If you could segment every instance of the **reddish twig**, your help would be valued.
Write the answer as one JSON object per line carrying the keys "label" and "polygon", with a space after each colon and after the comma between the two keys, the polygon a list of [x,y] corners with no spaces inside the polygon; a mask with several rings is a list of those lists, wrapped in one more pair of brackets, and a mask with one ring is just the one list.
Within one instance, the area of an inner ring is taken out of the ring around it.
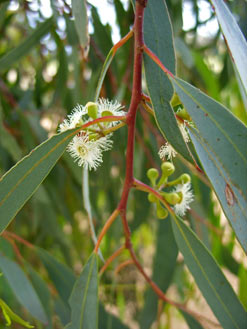
{"label": "reddish twig", "polygon": [[125,248],[125,246],[122,246],[114,252],[106,261],[104,265],[101,269],[99,273],[99,275],[102,275],[106,269],[112,262],[115,258],[119,256]]}
{"label": "reddish twig", "polygon": [[117,274],[124,268],[129,265],[135,264],[133,263],[135,262],[131,259],[129,259],[127,260],[122,263],[118,265],[114,272],[116,274]]}

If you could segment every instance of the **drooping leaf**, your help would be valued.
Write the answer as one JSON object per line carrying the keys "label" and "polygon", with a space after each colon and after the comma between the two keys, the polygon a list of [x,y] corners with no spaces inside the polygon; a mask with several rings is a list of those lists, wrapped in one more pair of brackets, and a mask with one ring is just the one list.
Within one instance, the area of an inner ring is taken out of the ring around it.
{"label": "drooping leaf", "polygon": [[29,265],[26,266],[26,267],[28,271],[30,280],[36,292],[45,311],[48,321],[48,323],[46,327],[48,329],[52,329],[52,299],[50,291],[48,286],[45,282],[35,270]]}
{"label": "drooping leaf", "polygon": [[212,310],[224,329],[234,329],[232,328],[244,329],[246,325],[247,314],[235,293],[213,257],[205,246],[201,242],[189,227],[180,219],[176,217],[173,217],[172,226],[177,244],[184,257],[185,262],[193,276],[198,286]]}
{"label": "drooping leaf", "polygon": [[189,314],[183,311],[180,312],[184,315],[183,316],[187,323],[190,329],[203,329],[203,328],[199,322]]}
{"label": "drooping leaf", "polygon": [[32,195],[48,174],[52,168],[61,156],[74,134],[74,129],[54,136],[41,144],[20,161],[5,174],[0,178],[0,233],[4,230],[17,213]]}
{"label": "drooping leaf", "polygon": [[10,67],[22,57],[28,53],[39,41],[41,38],[49,32],[53,23],[53,18],[51,18],[40,24],[32,34],[25,39],[22,43],[12,50],[0,58],[0,71],[4,71]]}
{"label": "drooping leaf", "polygon": [[66,305],[68,302],[68,300],[75,282],[76,278],[72,271],[65,265],[58,261],[50,254],[44,250],[40,248],[37,248],[37,252],[47,271],[51,280],[53,283],[60,296]]}
{"label": "drooping leaf", "polygon": [[223,0],[211,0],[223,34],[225,38],[231,57],[237,69],[244,88],[247,95],[247,93],[247,44],[246,40],[239,27],[234,17]]}
{"label": "drooping leaf", "polygon": [[223,106],[189,84],[177,78],[174,81],[175,88],[180,98],[197,127],[198,132],[191,129],[191,137],[197,153],[206,173],[210,180],[221,203],[223,209],[245,251],[247,251],[246,237],[247,233],[247,218],[246,214],[247,204],[246,186],[247,178],[247,150],[246,146],[247,134],[247,128]]}
{"label": "drooping leaf", "polygon": [[126,329],[130,328],[128,327],[124,324],[116,317],[109,313],[105,310],[102,304],[99,304],[99,328],[102,329]]}
{"label": "drooping leaf", "polygon": [[[153,270],[153,281],[165,292],[169,286],[171,282],[173,275],[175,269],[178,250],[174,237],[170,218],[163,221],[159,221],[157,233],[157,238],[156,253],[154,261]],[[142,329],[149,329],[157,317],[158,301],[157,295],[153,291],[150,287],[145,296],[145,303],[141,313],[139,322]]]}
{"label": "drooping leaf", "polygon": [[1,255],[0,256],[0,270],[3,274],[20,303],[29,311],[31,315],[43,323],[47,323],[47,318],[43,307],[37,294],[32,285],[23,271],[18,264],[7,258]]}
{"label": "drooping leaf", "polygon": [[88,24],[87,9],[85,0],[72,0],[72,12],[75,19],[75,26],[78,36],[79,36],[80,44],[84,51],[84,55],[87,56],[89,49],[89,43]]}
{"label": "drooping leaf", "polygon": [[[167,76],[164,73],[145,53],[144,55],[144,64],[146,80],[149,93],[154,110],[158,127],[163,135],[175,149],[185,157],[189,161],[191,161],[191,156],[181,134],[172,108],[170,104],[173,94],[173,87]],[[175,56],[171,23],[166,5],[163,0],[152,0],[148,2],[144,17],[144,37],[146,45],[155,53],[165,66],[175,75]]]}
{"label": "drooping leaf", "polygon": [[70,298],[69,302],[71,307],[71,321],[65,329],[98,329],[98,264],[97,255],[93,254],[89,259],[82,272],[80,276],[77,280],[73,288]]}

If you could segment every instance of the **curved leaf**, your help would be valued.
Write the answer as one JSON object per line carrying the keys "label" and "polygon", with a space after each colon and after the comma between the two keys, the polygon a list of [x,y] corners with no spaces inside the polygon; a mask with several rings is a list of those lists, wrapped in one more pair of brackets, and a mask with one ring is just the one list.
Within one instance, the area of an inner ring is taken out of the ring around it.
{"label": "curved leaf", "polygon": [[[169,79],[157,65],[144,53],[144,64],[147,86],[154,110],[158,126],[161,132],[177,151],[183,155],[188,161],[192,161],[190,153],[184,141],[179,128],[172,108],[170,102],[173,95],[173,87]],[[149,0],[145,11],[144,20],[144,37],[146,45],[151,49],[171,72],[175,74],[175,56],[171,23],[166,5],[163,0]]]}
{"label": "curved leaf", "polygon": [[[220,201],[224,211],[236,233],[238,238],[245,250],[247,250],[246,238],[247,234],[247,219],[246,215],[247,203],[246,187],[247,177],[247,149],[246,145],[247,135],[247,129],[242,122],[238,120],[235,116],[220,104],[189,84],[175,77],[174,82],[175,88],[183,104],[195,123],[199,133],[194,132],[191,130],[196,138],[191,137],[199,157]],[[204,152],[199,145],[203,145]]]}
{"label": "curved leaf", "polygon": [[33,150],[13,167],[4,175],[0,178],[0,233],[4,230],[17,213],[32,195],[48,174],[63,153],[65,149],[75,133],[76,130],[70,130],[52,137],[38,146],[38,147]]}
{"label": "curved leaf", "polygon": [[71,308],[72,313],[71,318],[71,323],[66,326],[66,329],[98,329],[98,262],[97,255],[94,253],[89,259],[82,272],[80,276],[77,280],[73,288],[69,301]]}
{"label": "curved leaf", "polygon": [[185,262],[193,276],[198,286],[212,310],[224,329],[244,329],[246,325],[247,314],[232,288],[213,257],[205,246],[201,242],[192,231],[181,219],[174,217],[172,224],[176,241],[180,250],[184,257]]}
{"label": "curved leaf", "polygon": [[221,0],[211,0],[214,7],[215,11],[217,17],[223,33],[232,59],[237,69],[244,88],[247,95],[247,93],[247,44],[246,40],[239,27],[234,17],[229,10],[226,4]]}
{"label": "curved leaf", "polygon": [[18,264],[1,255],[0,256],[0,270],[1,270],[20,303],[29,311],[31,315],[43,323],[47,323],[47,318],[43,307],[39,299],[37,294],[32,285]]}

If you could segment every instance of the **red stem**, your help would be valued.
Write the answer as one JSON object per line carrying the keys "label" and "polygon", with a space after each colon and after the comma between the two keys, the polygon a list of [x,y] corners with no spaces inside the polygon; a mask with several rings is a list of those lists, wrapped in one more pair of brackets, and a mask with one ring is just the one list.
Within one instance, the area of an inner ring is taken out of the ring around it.
{"label": "red stem", "polygon": [[[129,110],[127,115],[126,122],[128,126],[128,136],[126,158],[126,173],[124,186],[121,199],[119,203],[118,208],[121,212],[126,212],[126,207],[130,189],[132,187],[134,179],[133,174],[134,149],[135,137],[135,131],[136,115],[139,103],[141,102],[142,96],[142,87],[141,83],[142,79],[142,62],[144,41],[143,36],[143,24],[144,12],[145,4],[141,4],[136,0],[136,11],[134,25],[133,29],[134,33],[134,70],[133,79],[132,96]],[[128,224],[123,222],[125,233],[129,232]]]}

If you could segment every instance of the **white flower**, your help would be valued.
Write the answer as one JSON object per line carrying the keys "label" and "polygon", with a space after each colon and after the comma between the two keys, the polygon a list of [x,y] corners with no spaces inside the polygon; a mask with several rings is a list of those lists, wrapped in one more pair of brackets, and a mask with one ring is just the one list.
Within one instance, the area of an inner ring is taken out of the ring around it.
{"label": "white flower", "polygon": [[180,202],[174,206],[174,210],[177,215],[184,216],[187,210],[190,209],[189,203],[190,204],[193,200],[193,193],[191,189],[191,184],[189,183],[185,183],[187,184],[180,184],[176,186],[174,192],[178,193],[181,197],[182,198]]}
{"label": "white flower", "polygon": [[168,160],[169,160],[176,156],[177,153],[173,147],[167,142],[166,143],[166,144],[161,146],[160,150],[159,150],[158,154],[161,159],[166,159],[166,156]]}
{"label": "white flower", "polygon": [[[100,117],[105,116],[123,116],[127,113],[126,112],[121,110],[124,108],[118,101],[112,102],[107,99],[100,98],[97,103],[97,104],[99,108],[99,115]],[[109,122],[105,123],[108,127],[112,127],[119,123],[119,121],[112,121],[114,122]]]}
{"label": "white flower", "polygon": [[85,107],[82,107],[84,106],[78,104],[72,111],[70,115],[68,115],[68,119],[65,119],[59,126],[59,132],[63,132],[69,129],[73,129],[83,124],[83,122],[82,117],[86,114],[87,114]]}
{"label": "white flower", "polygon": [[180,124],[179,123],[179,127],[182,135],[186,143],[188,143],[190,141],[188,133],[186,129],[186,124],[184,123]]}
{"label": "white flower", "polygon": [[109,139],[111,135],[107,135],[96,140],[90,140],[87,133],[83,134],[81,133],[76,135],[73,139],[68,146],[68,151],[73,158],[77,161],[79,166],[82,166],[90,170],[92,169],[96,170],[97,167],[103,162],[102,157],[102,152],[111,149],[113,142]]}

